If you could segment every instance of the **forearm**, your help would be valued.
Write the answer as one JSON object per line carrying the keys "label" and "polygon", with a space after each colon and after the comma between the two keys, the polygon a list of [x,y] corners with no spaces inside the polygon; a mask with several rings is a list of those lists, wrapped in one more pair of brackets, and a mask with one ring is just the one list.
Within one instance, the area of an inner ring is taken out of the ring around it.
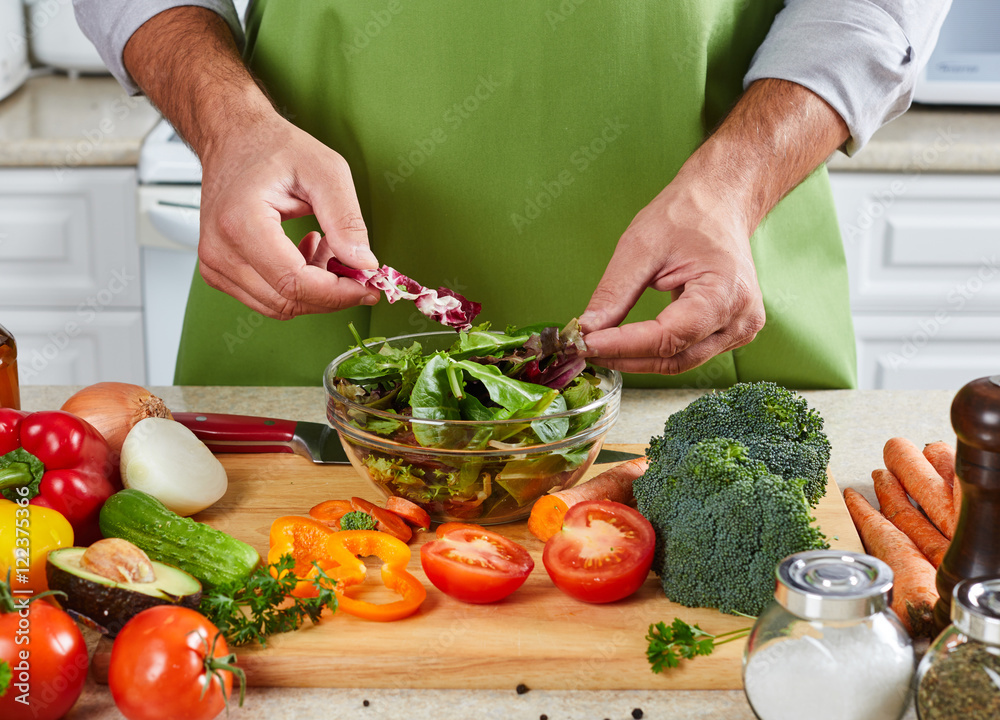
{"label": "forearm", "polygon": [[225,20],[213,11],[198,7],[182,6],[160,13],[143,24],[132,36],[125,47],[123,57],[126,68],[143,91],[203,159],[218,139],[244,125],[249,125],[276,114],[271,104],[243,63],[231,31]]}
{"label": "forearm", "polygon": [[833,108],[817,95],[804,87],[784,80],[764,79],[752,84],[719,127],[682,167],[675,182],[688,183],[729,203],[749,236],[775,205],[847,140],[849,132],[843,120]]}

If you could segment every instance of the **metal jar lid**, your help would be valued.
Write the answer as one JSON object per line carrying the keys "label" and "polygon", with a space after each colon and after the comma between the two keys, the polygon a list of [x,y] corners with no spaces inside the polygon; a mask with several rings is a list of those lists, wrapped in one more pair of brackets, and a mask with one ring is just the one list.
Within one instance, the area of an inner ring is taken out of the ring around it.
{"label": "metal jar lid", "polygon": [[777,580],[775,598],[790,613],[808,620],[848,620],[865,618],[884,610],[888,604],[888,595],[893,583],[893,572],[884,562],[865,554],[834,550],[817,550],[794,554],[784,559],[776,569]]}
{"label": "metal jar lid", "polygon": [[973,639],[989,644],[1000,645],[1000,578],[972,578],[957,583],[953,590],[953,601],[951,605],[951,618],[954,625],[958,630]]}

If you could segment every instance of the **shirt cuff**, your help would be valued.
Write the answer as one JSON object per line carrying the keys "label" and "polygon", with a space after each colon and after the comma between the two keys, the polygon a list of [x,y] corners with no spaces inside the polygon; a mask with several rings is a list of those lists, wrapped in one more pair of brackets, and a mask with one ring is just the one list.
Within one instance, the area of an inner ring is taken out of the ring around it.
{"label": "shirt cuff", "polygon": [[926,59],[916,60],[911,42],[898,22],[882,8],[869,2],[830,2],[826,0],[798,0],[788,4],[777,16],[764,42],[757,50],[744,81],[744,89],[758,79],[777,78],[800,84],[820,96],[840,114],[851,132],[844,151],[851,156],[864,146],[879,127],[903,113],[909,107],[919,68]]}
{"label": "shirt cuff", "polygon": [[231,0],[146,0],[139,2],[124,0],[73,0],[77,21],[84,33],[94,44],[110,72],[130,95],[138,95],[142,92],[125,67],[123,57],[125,46],[135,31],[147,21],[159,13],[176,7],[187,6],[201,7],[214,11],[226,20],[234,36],[238,47],[242,48],[244,43],[244,33],[236,10]]}

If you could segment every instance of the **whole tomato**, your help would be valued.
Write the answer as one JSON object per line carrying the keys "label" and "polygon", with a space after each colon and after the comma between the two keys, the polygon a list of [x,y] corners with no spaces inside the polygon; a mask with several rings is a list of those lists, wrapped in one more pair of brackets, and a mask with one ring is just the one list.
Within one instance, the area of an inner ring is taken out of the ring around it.
{"label": "whole tomato", "polygon": [[69,615],[44,600],[36,600],[24,607],[27,596],[12,596],[6,583],[0,581],[0,659],[7,663],[13,675],[5,695],[0,698],[0,718],[7,720],[54,720],[66,714],[81,694],[88,667],[88,654],[81,632]]}
{"label": "whole tomato", "polygon": [[235,656],[229,653],[227,645],[216,627],[200,613],[187,608],[165,605],[143,611],[130,620],[116,637],[112,650],[109,669],[108,684],[117,707],[128,720],[212,720],[226,709],[231,694],[234,674],[239,678],[242,704],[243,671],[234,667]]}

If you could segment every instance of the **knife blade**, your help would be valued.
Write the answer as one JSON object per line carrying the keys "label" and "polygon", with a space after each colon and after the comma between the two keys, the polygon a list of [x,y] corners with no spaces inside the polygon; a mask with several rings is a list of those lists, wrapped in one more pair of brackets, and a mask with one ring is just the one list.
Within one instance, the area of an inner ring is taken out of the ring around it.
{"label": "knife blade", "polygon": [[174,412],[174,419],[187,427],[215,453],[294,453],[321,464],[345,464],[350,463],[335,429],[325,424],[305,421],[216,413]]}
{"label": "knife blade", "polygon": [[[295,453],[320,464],[345,464],[349,461],[335,429],[322,423],[230,414],[185,412],[174,412],[174,419],[187,427],[215,453],[272,453],[276,452]],[[639,457],[637,453],[601,448],[594,464],[621,462]]]}

